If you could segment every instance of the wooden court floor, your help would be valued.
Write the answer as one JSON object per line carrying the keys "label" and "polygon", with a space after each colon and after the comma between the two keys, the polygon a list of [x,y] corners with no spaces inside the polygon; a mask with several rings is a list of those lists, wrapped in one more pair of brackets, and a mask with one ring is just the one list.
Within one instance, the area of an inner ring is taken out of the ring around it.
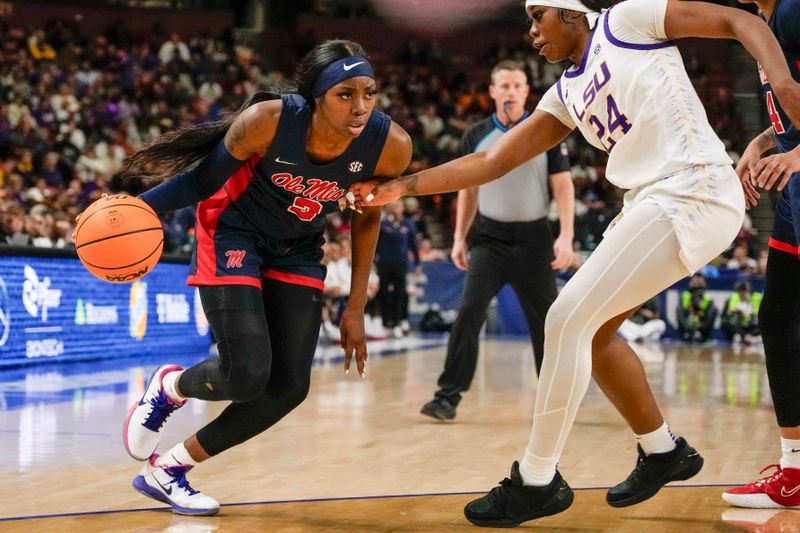
{"label": "wooden court floor", "polygon": [[[218,499],[224,506],[217,517],[179,517],[136,492],[129,486],[140,465],[126,456],[120,441],[120,428],[129,403],[138,396],[151,367],[132,366],[120,371],[127,384],[120,392],[89,391],[62,402],[31,402],[0,414],[0,531],[156,532],[267,531],[308,532],[317,531],[436,532],[477,530],[462,518],[463,505],[507,475],[511,462],[521,456],[528,438],[535,388],[530,345],[521,341],[485,341],[474,388],[464,397],[456,421],[441,424],[417,414],[421,405],[430,399],[445,355],[442,347],[371,359],[366,380],[342,374],[339,364],[315,367],[311,394],[304,404],[268,432],[197,467],[188,477],[195,487]],[[666,488],[648,502],[621,510],[605,505],[605,489],[626,477],[636,461],[635,441],[623,421],[593,384],[586,395],[559,468],[576,492],[575,504],[563,514],[526,524],[526,528],[548,531],[678,531],[800,531],[800,511],[755,511],[730,508],[719,497],[725,486],[751,481],[762,467],[777,461],[780,452],[760,348],[656,346],[637,346],[663,410],[673,429],[695,446],[706,459],[704,470],[689,482]],[[169,421],[162,447],[167,448],[217,414],[223,405],[192,401]]]}

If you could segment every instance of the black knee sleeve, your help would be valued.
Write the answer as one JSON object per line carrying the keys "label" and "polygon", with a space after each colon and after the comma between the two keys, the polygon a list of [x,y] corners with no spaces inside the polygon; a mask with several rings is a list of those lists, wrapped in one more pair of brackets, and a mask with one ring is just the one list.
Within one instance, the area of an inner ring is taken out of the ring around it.
{"label": "black knee sleeve", "polygon": [[[319,290],[307,287],[290,285],[270,280],[264,280],[263,301],[264,315],[270,328],[269,343],[272,355],[268,381],[255,398],[246,402],[236,402],[230,405],[216,419],[197,432],[197,439],[207,453],[214,455],[243,442],[266,430],[303,402],[309,392],[311,368],[319,332],[321,309],[321,295]],[[234,393],[241,395],[241,391]]]}
{"label": "black knee sleeve", "polygon": [[186,370],[181,377],[178,387],[184,396],[207,400],[229,400],[237,402],[246,402],[257,398],[263,391],[269,379],[271,362],[270,342],[260,289],[248,286],[201,287],[201,296],[205,312],[218,343],[219,357],[209,359]]}
{"label": "black knee sleeve", "polygon": [[765,283],[765,291],[763,300],[759,310],[759,323],[765,350],[766,364],[774,406],[779,426],[784,427],[800,426],[800,262],[796,256],[770,248]]}

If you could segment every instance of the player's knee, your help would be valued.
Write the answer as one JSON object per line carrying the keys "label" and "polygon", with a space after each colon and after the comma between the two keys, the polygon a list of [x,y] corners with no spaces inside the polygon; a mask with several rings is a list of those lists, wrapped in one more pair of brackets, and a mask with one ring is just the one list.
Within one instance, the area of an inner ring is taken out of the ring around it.
{"label": "player's knee", "polygon": [[568,327],[568,322],[574,315],[574,311],[573,307],[557,300],[549,309],[545,321],[545,340],[552,336],[558,335]]}
{"label": "player's knee", "polygon": [[253,400],[263,393],[269,379],[269,369],[264,365],[250,365],[241,367],[232,371],[229,382],[230,396],[232,401],[237,402],[248,402]]}
{"label": "player's knee", "polygon": [[280,389],[280,394],[281,402],[290,410],[298,406],[307,398],[310,387],[310,380],[297,379],[283,384]]}

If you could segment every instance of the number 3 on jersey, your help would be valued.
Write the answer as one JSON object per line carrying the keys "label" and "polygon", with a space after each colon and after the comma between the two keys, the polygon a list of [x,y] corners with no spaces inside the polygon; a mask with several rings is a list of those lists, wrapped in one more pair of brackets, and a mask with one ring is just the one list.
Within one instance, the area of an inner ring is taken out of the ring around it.
{"label": "number 3 on jersey", "polygon": [[321,211],[323,206],[320,202],[301,196],[297,196],[294,200],[293,204],[287,208],[288,211],[294,214],[303,221],[308,222],[314,219]]}
{"label": "number 3 on jersey", "polygon": [[588,120],[589,124],[593,126],[599,141],[608,152],[612,150],[616,143],[612,136],[617,129],[621,129],[624,136],[632,127],[626,115],[621,113],[612,95],[608,95],[606,100],[607,106],[607,120],[605,126],[596,115],[591,115]]}

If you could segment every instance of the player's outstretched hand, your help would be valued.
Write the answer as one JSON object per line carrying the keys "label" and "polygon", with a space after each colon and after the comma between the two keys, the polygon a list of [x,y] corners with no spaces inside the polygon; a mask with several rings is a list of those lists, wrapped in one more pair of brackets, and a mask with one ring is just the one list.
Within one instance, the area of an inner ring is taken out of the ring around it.
{"label": "player's outstretched hand", "polygon": [[362,208],[366,206],[379,206],[387,204],[400,198],[403,194],[403,185],[398,178],[382,183],[377,180],[371,180],[352,184],[349,191],[355,195],[355,204],[358,209]]}
{"label": "player's outstretched hand", "polygon": [[781,191],[786,185],[793,174],[800,171],[800,146],[789,152],[769,156],[759,160],[755,165],[753,173],[751,175],[751,182],[754,178],[758,186],[768,190],[772,188],[777,184],[777,190]]}
{"label": "player's outstretched hand", "polygon": [[341,343],[345,354],[344,365],[345,373],[349,373],[350,365],[354,354],[356,361],[357,369],[361,378],[365,377],[366,366],[368,358],[364,325],[364,311],[347,306],[343,312],[340,321]]}
{"label": "player's outstretched hand", "polygon": [[741,182],[746,201],[746,208],[749,209],[756,206],[760,198],[760,195],[754,186],[751,177],[755,175],[755,166],[759,161],[761,154],[757,147],[752,142],[744,152],[736,168],[736,172]]}

